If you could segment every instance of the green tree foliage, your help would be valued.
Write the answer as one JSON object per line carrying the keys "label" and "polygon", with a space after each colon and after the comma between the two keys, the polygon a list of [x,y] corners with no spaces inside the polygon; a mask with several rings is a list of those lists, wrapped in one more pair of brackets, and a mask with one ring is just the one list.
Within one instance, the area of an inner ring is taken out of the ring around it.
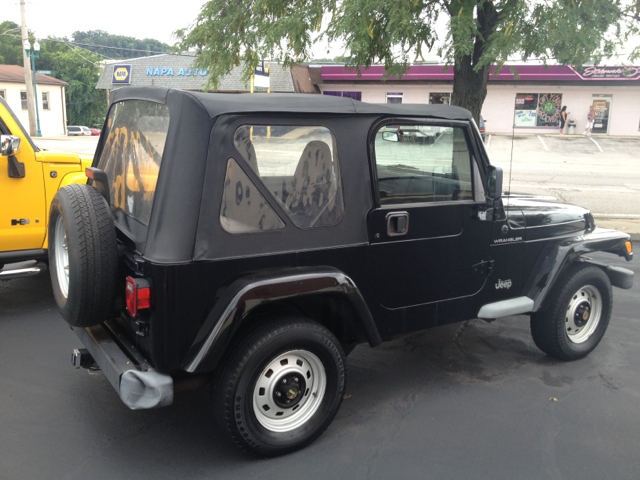
{"label": "green tree foliage", "polygon": [[[77,31],[72,34],[73,42],[83,44],[82,46],[107,58],[116,59],[122,59],[131,58],[156,54],[159,52],[168,53],[171,47],[169,45],[154,39],[147,39],[140,40],[132,37],[117,35],[113,35],[101,30],[95,30],[91,31]],[[112,48],[100,48],[100,46],[110,47]]]}
{"label": "green tree foliage", "polygon": [[69,125],[102,126],[106,115],[106,94],[104,90],[97,90],[96,87],[102,67],[101,62],[102,58],[85,50],[69,46],[64,39],[56,39],[50,38],[40,40],[41,49],[40,58],[36,60],[36,69],[52,70],[51,76],[69,83],[65,90],[66,94],[67,117]]}
{"label": "green tree foliage", "polygon": [[[196,67],[209,69],[209,86],[217,87],[218,80],[244,61],[244,75],[246,80],[260,58],[276,58],[289,65],[310,59],[310,48],[316,41],[327,41],[345,45],[342,55],[347,66],[358,68],[380,63],[385,66],[389,75],[400,77],[412,61],[422,58],[423,53],[439,47],[439,52],[454,69],[454,89],[452,103],[466,107],[478,118],[486,93],[486,87],[492,65],[502,66],[510,56],[517,55],[523,59],[538,58],[576,65],[599,59],[614,52],[628,33],[631,20],[624,14],[634,7],[624,0],[310,0],[208,0],[193,25],[175,32],[179,38],[178,51],[197,50]],[[441,17],[447,20],[448,30],[442,39],[435,27]]]}
{"label": "green tree foliage", "polygon": [[22,65],[22,52],[20,36],[20,26],[13,22],[9,21],[0,22],[0,64],[15,65]]}
{"label": "green tree foliage", "polygon": [[[52,70],[51,76],[69,83],[69,87],[65,87],[68,124],[73,125],[101,126],[106,115],[106,95],[104,91],[95,89],[102,68],[101,63],[102,57],[81,49],[69,46],[66,38],[59,39],[50,37],[46,39],[39,39],[40,47],[40,56],[35,61],[36,70]],[[21,34],[19,25],[9,21],[0,24],[0,63],[11,65],[23,65]],[[30,40],[33,45],[35,40],[33,32],[29,32]]]}

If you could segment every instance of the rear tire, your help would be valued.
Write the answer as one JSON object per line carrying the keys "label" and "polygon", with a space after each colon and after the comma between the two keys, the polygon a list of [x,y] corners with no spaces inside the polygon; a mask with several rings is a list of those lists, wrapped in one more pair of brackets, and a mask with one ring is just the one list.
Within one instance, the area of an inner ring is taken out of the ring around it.
{"label": "rear tire", "polygon": [[544,311],[531,314],[530,326],[533,339],[538,348],[550,356],[563,361],[570,361],[584,357],[594,350],[605,334],[612,313],[612,291],[608,276],[599,267],[580,265],[571,270],[558,282],[556,292],[552,294],[548,307]]}
{"label": "rear tire", "polygon": [[48,252],[53,292],[58,308],[65,319],[72,327],[87,327],[95,325],[109,318],[113,311],[115,295],[115,285],[117,269],[117,253],[115,229],[108,205],[100,193],[92,186],[77,184],[64,187],[57,192],[52,202],[50,209],[48,232],[49,245]]}
{"label": "rear tire", "polygon": [[241,448],[251,453],[262,456],[274,456],[289,453],[304,447],[318,438],[333,420],[341,404],[345,389],[346,378],[344,354],[338,341],[331,332],[321,325],[303,317],[294,317],[267,323],[246,334],[232,349],[228,360],[221,368],[214,383],[214,414],[218,422]]}

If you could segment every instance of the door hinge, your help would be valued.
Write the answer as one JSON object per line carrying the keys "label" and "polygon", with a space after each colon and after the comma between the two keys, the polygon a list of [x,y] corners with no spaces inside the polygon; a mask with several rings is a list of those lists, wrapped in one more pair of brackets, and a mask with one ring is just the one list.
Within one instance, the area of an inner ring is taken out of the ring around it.
{"label": "door hinge", "polygon": [[482,261],[479,263],[472,266],[472,272],[475,274],[488,276],[492,273],[494,266],[494,260],[487,261]]}

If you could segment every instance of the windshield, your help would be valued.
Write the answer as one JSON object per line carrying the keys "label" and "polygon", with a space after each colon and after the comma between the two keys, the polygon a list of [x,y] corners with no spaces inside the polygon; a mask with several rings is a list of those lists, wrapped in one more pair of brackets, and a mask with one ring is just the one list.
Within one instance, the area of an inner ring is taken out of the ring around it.
{"label": "windshield", "polygon": [[164,105],[146,101],[130,100],[114,104],[110,110],[107,122],[108,135],[98,167],[107,173],[109,179],[111,203],[115,208],[146,225],[148,225],[165,143],[169,126],[169,109]]}

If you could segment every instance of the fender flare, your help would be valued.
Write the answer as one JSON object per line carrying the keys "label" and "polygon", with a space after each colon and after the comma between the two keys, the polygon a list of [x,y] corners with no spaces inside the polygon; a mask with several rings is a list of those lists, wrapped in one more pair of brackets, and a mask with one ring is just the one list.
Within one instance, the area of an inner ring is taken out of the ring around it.
{"label": "fender flare", "polygon": [[[83,171],[79,171],[77,172],[72,172],[65,175],[61,180],[56,191],[52,193],[55,195],[57,191],[66,186],[73,184],[86,184],[88,179]],[[43,248],[46,249],[48,248],[48,227],[45,233],[45,237],[43,241]],[[46,210],[47,226],[49,221],[49,214],[50,202],[47,203],[48,206]]]}
{"label": "fender flare", "polygon": [[72,184],[86,184],[88,179],[84,171],[82,171],[69,173],[63,177],[61,181],[58,189],[59,189]]}
{"label": "fender flare", "polygon": [[[536,312],[544,309],[546,300],[550,291],[564,272],[578,261],[590,261],[581,257],[590,253],[599,252],[613,253],[631,260],[631,256],[627,252],[625,242],[630,240],[630,235],[618,231],[598,228],[583,235],[560,239],[547,245],[540,254],[524,286],[523,294],[534,302],[531,312]],[[604,268],[605,272],[611,277],[605,265],[596,264]]]}
{"label": "fender flare", "polygon": [[354,311],[355,317],[371,346],[378,346],[381,342],[381,337],[371,314],[360,292],[353,281],[340,270],[330,267],[296,267],[261,272],[236,279],[219,294],[212,309],[192,343],[182,364],[182,369],[190,373],[210,371],[214,369],[235,333],[250,313],[257,308],[272,302],[301,296],[329,294],[343,296]]}

